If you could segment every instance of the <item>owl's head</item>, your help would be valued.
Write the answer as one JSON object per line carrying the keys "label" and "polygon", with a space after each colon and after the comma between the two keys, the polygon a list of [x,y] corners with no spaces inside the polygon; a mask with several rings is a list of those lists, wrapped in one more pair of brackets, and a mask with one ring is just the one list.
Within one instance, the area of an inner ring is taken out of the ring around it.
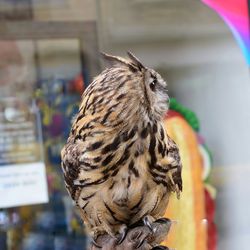
{"label": "owl's head", "polygon": [[168,109],[169,101],[169,97],[167,91],[167,84],[165,80],[161,76],[161,75],[154,70],[147,67],[143,65],[141,61],[130,52],[127,52],[129,59],[125,59],[120,57],[110,55],[103,53],[104,58],[117,68],[127,69],[125,75],[122,79],[118,73],[116,78],[125,82],[124,86],[127,86],[127,92],[130,88],[133,92],[138,98],[150,117],[158,119],[162,119]]}

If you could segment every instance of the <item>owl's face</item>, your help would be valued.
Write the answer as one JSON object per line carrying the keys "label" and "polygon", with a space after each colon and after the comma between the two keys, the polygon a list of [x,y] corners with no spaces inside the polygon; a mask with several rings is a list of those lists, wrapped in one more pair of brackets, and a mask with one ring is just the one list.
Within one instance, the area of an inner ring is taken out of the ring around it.
{"label": "owl's face", "polygon": [[[146,67],[132,54],[128,51],[129,60],[119,57],[104,54],[105,58],[113,65],[116,65],[111,68],[112,73],[108,74],[113,76],[115,80],[114,83],[114,88],[123,84],[123,88],[122,92],[127,93],[131,101],[130,103],[134,104],[134,110],[138,105],[143,114],[146,113],[149,119],[155,119],[160,120],[165,114],[168,109],[169,102],[169,98],[167,92],[167,84],[161,76],[161,75],[154,70]],[[109,85],[112,83],[108,82],[107,84]]]}
{"label": "owl's face", "polygon": [[161,77],[161,75],[154,70],[153,69],[145,68],[144,75],[145,75],[144,79],[145,91],[147,91],[146,95],[148,95],[149,101],[149,105],[151,106],[151,110],[155,115],[160,116],[160,117],[164,115],[168,109],[169,102],[169,98],[168,94],[167,85],[166,81]]}

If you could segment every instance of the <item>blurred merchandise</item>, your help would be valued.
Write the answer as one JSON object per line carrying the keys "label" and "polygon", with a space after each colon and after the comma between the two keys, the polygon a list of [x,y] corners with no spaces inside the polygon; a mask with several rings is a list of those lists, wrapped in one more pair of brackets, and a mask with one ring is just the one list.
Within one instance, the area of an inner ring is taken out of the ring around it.
{"label": "blurred merchandise", "polygon": [[19,213],[14,209],[6,210],[1,209],[0,212],[0,232],[2,231],[6,231],[13,227],[20,225],[20,221],[21,222]]}
{"label": "blurred merchandise", "polygon": [[75,86],[77,86],[83,89],[83,80],[82,76],[77,76],[79,80],[53,79],[44,80],[39,82],[38,87],[35,93],[37,104],[40,109],[42,117],[42,125],[44,133],[44,141],[46,154],[50,163],[53,164],[60,164],[60,152],[64,142],[66,139],[70,131],[71,123],[72,119],[78,110],[78,103],[80,99],[80,94]]}

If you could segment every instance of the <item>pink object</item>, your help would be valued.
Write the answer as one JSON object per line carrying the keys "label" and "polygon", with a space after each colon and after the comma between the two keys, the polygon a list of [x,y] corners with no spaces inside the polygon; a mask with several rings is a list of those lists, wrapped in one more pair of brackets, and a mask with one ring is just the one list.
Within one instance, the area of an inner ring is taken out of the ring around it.
{"label": "pink object", "polygon": [[249,8],[250,0],[202,0],[204,3],[216,11],[228,25],[234,35],[242,50],[248,64],[250,66],[250,29],[249,25],[250,23],[249,16],[250,6]]}

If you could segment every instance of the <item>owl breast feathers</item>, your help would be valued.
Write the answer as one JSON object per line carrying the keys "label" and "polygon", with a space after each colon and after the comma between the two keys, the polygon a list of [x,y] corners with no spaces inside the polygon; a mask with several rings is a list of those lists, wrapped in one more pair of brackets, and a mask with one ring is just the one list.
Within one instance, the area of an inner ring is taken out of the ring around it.
{"label": "owl breast feathers", "polygon": [[68,140],[62,151],[62,167],[64,175],[66,188],[79,209],[81,217],[93,238],[104,232],[114,236],[122,231],[124,227],[128,227],[148,216],[153,219],[157,219],[164,215],[171,192],[176,192],[178,196],[182,188],[181,163],[178,149],[174,141],[169,138],[163,126],[163,118],[168,108],[167,84],[157,72],[144,66],[134,55],[128,52],[129,60],[104,54],[104,56],[112,65],[95,78],[83,94],[78,114],[75,119]]}

